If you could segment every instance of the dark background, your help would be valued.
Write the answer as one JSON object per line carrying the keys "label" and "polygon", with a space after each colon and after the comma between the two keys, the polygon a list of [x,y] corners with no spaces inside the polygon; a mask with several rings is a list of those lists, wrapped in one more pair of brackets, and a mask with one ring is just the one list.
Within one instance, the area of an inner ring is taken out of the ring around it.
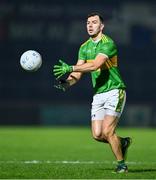
{"label": "dark background", "polygon": [[[113,38],[118,46],[119,66],[122,76],[127,86],[127,104],[122,118],[121,125],[128,126],[156,126],[156,85],[155,81],[156,51],[156,2],[153,0],[146,1],[132,0],[118,0],[114,1],[110,0],[96,1],[91,0],[79,1],[48,0],[44,1],[39,1],[32,0],[28,1],[22,0],[6,1],[0,0],[0,95],[0,125],[59,125],[85,125],[90,123],[90,107],[93,92],[91,83],[90,74],[86,74],[81,81],[66,92],[61,92],[53,88],[55,81],[52,71],[53,66],[60,58],[71,64],[75,64],[77,60],[79,45],[89,38],[86,31],[86,20],[87,14],[95,11],[100,13],[104,16],[105,24],[105,33]],[[25,72],[20,66],[19,62],[21,54],[29,49],[36,50],[42,55],[43,63],[41,69],[34,73]]]}

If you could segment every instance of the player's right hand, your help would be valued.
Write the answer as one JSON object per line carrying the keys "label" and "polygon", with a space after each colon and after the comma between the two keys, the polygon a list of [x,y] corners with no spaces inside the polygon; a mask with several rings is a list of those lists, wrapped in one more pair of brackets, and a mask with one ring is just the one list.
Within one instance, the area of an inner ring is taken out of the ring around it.
{"label": "player's right hand", "polygon": [[57,80],[57,84],[54,85],[54,87],[63,91],[66,91],[70,86],[69,82],[65,80],[61,79],[59,80]]}

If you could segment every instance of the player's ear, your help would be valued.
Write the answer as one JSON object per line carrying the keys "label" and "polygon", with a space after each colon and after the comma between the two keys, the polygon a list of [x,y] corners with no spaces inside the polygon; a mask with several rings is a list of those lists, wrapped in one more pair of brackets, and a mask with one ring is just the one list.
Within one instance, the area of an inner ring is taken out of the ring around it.
{"label": "player's ear", "polygon": [[104,28],[104,24],[101,24],[101,32]]}

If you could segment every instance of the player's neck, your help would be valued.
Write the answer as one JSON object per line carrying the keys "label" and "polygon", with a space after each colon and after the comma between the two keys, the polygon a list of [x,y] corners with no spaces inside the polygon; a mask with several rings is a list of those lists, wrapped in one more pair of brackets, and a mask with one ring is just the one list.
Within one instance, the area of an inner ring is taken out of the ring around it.
{"label": "player's neck", "polygon": [[93,37],[90,38],[95,42],[99,42],[100,41],[102,37],[102,33],[99,33],[97,36]]}

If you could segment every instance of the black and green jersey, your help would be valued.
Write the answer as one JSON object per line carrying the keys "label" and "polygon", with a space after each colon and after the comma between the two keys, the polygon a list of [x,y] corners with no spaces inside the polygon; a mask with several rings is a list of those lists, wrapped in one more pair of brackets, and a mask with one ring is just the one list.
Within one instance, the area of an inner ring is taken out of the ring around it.
{"label": "black and green jersey", "polygon": [[120,75],[117,65],[117,49],[115,44],[111,38],[103,34],[101,40],[97,42],[94,42],[91,38],[86,41],[86,42],[82,44],[79,50],[79,55],[78,59],[80,60],[84,60],[87,62],[89,62],[95,60],[96,56],[101,53],[107,55],[108,57],[107,61],[104,64],[101,68],[95,71],[91,72],[93,86],[95,93],[99,93],[106,92],[113,89],[125,89],[125,85]]}

